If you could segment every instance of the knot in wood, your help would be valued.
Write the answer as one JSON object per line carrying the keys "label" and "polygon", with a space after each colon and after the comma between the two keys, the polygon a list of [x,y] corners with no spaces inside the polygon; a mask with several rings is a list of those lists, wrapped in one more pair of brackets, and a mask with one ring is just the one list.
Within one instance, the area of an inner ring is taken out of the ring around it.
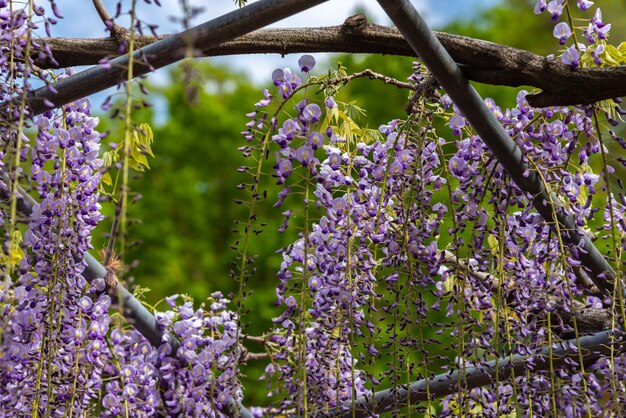
{"label": "knot in wood", "polygon": [[112,25],[110,29],[109,28],[111,37],[119,43],[123,42],[124,41],[128,42],[130,39],[130,31],[127,29],[117,24],[112,22]]}
{"label": "knot in wood", "polygon": [[367,17],[363,14],[359,14],[352,16],[348,17],[344,22],[341,28],[341,33],[349,35],[354,35],[362,33],[368,26],[368,22]]}
{"label": "knot in wood", "polygon": [[105,279],[106,291],[111,292],[115,292],[117,289],[117,285],[119,284],[119,280],[117,276],[116,271],[112,268],[108,266],[105,266],[106,271],[106,275],[104,279]]}

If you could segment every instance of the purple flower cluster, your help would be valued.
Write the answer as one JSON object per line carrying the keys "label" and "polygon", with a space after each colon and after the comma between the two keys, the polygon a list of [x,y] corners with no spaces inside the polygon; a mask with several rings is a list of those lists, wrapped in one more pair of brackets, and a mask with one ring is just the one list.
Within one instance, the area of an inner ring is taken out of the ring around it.
{"label": "purple flower cluster", "polygon": [[[478,366],[506,352],[527,356],[553,340],[576,333],[573,323],[561,314],[572,310],[575,303],[603,307],[603,301],[588,295],[588,281],[579,270],[578,248],[563,248],[557,231],[533,209],[532,198],[511,181],[506,171],[446,95],[431,105],[435,113],[420,107],[411,122],[395,121],[380,127],[380,137],[352,135],[341,122],[332,123],[338,104],[329,96],[321,107],[304,98],[294,106],[295,114],[283,120],[255,112],[245,137],[257,137],[252,129],[267,130],[268,146],[277,148],[274,176],[284,187],[275,206],[281,206],[288,195],[296,190],[308,197],[303,200],[306,215],[314,203],[317,216],[303,227],[299,240],[284,249],[277,290],[278,304],[284,307],[271,341],[279,351],[265,371],[271,393],[288,393],[280,401],[281,408],[320,408],[349,407],[352,398],[366,396],[385,380],[391,385],[404,385],[413,374],[405,370],[415,367],[415,350],[427,357],[419,367],[430,368],[429,350],[438,341],[421,336],[432,325],[426,317],[439,314],[441,306],[447,319],[438,323],[437,335],[445,333],[457,343],[456,368]],[[570,214],[581,228],[604,222],[602,228],[610,231],[612,223],[624,234],[626,207],[623,196],[611,196],[601,220],[591,203],[603,189],[593,165],[602,152],[591,110],[584,108],[530,108],[522,90],[513,109],[503,110],[488,98],[486,104],[521,149],[530,168],[540,173],[542,182],[560,198],[552,204]],[[531,376],[459,393],[444,400],[443,416],[460,415],[459,406],[490,416],[513,413],[516,407],[528,410],[542,416],[550,415],[555,402],[578,416],[588,408],[598,413],[600,394],[610,386],[610,378],[594,373],[571,373],[559,367],[557,388],[546,371],[534,370]],[[445,140],[433,132],[433,113],[442,114],[454,141]],[[377,377],[370,369],[379,359],[393,357],[398,362]],[[600,369],[607,362],[602,359],[591,367]],[[569,38],[566,27],[560,27],[561,37]],[[616,388],[615,400],[624,396],[622,389]],[[385,344],[377,343],[384,328]],[[292,96],[283,96],[281,110]],[[283,213],[289,220],[294,207]],[[420,82],[419,73],[410,79]]]}
{"label": "purple flower cluster", "polygon": [[[390,295],[398,291],[398,269],[412,263],[420,264],[401,280],[420,289],[434,284],[433,276],[442,268],[435,239],[448,208],[439,202],[431,207],[429,202],[446,184],[440,156],[441,140],[419,142],[402,130],[400,120],[381,127],[379,135],[385,139],[366,142],[343,137],[340,126],[318,126],[319,120],[327,120],[319,106],[304,99],[295,106],[297,116],[271,124],[277,128],[271,142],[280,149],[276,153],[275,176],[280,184],[286,183],[299,166],[304,168],[313,186],[314,205],[322,211],[318,220],[306,227],[302,238],[284,250],[277,291],[278,303],[285,305],[285,311],[274,320],[279,326],[273,340],[281,349],[277,358],[287,360],[284,364],[267,366],[266,377],[274,377],[291,396],[291,401],[280,400],[284,408],[304,399],[318,407],[335,407],[340,404],[349,405],[351,399],[370,394],[367,383],[378,384],[378,379],[356,367],[355,340],[366,341],[359,357],[373,359],[380,353],[374,340],[378,332],[372,318],[368,319],[366,311],[376,310],[381,296],[375,292],[381,276]],[[276,206],[280,206],[289,192],[303,186],[296,181],[281,192]],[[324,101],[326,112],[332,112],[338,104],[330,97]],[[415,196],[406,196],[409,185],[421,181]],[[259,116],[255,113],[249,128],[256,125]],[[428,222],[414,223],[419,217],[428,218]],[[466,122],[459,116],[459,132]],[[423,307],[417,315],[427,311]]]}
{"label": "purple flower cluster", "polygon": [[[0,208],[0,227],[8,236],[8,263],[1,266],[4,281],[1,316],[4,325],[0,345],[0,415],[32,415],[53,410],[60,414],[68,413],[85,414],[92,410],[101,388],[102,352],[106,350],[105,337],[108,331],[110,298],[97,292],[87,284],[83,276],[83,255],[90,247],[90,233],[101,217],[97,201],[101,161],[98,157],[100,134],[94,130],[99,120],[90,116],[90,101],[79,100],[64,107],[60,118],[55,112],[48,112],[34,121],[35,137],[33,142],[24,134],[31,122],[27,120],[29,109],[13,104],[3,115],[0,131],[0,165],[3,175],[0,186],[13,197],[14,183],[26,177],[33,186],[40,202],[34,206],[21,242],[11,242],[17,239],[15,220]],[[0,93],[4,103],[15,103],[14,99],[28,93],[32,78],[48,79],[49,74],[32,66],[32,56],[49,57],[49,51],[40,47],[30,36],[31,24],[27,12],[16,8],[11,11],[4,8],[0,11],[1,51],[0,69],[6,81],[1,84]],[[30,161],[30,176],[19,164]],[[11,184],[5,183],[6,175],[12,178]],[[20,244],[24,250],[17,253]]]}
{"label": "purple flower cluster", "polygon": [[64,107],[62,118],[48,112],[36,120],[37,136],[29,148],[32,162],[30,179],[35,184],[40,202],[34,207],[23,242],[29,249],[19,266],[19,277],[12,287],[14,300],[12,309],[3,316],[8,325],[3,334],[1,380],[10,383],[0,388],[2,398],[11,397],[20,402],[2,405],[24,414],[41,413],[51,409],[81,413],[91,410],[101,388],[102,356],[107,349],[105,338],[108,332],[110,298],[96,291],[97,286],[90,287],[82,275],[85,266],[82,261],[84,253],[91,248],[90,233],[102,217],[97,199],[102,161],[98,157],[100,135],[95,129],[99,119],[89,116],[90,102],[84,98]]}
{"label": "purple flower cluster", "polygon": [[[598,8],[586,27],[576,28],[571,28],[567,22],[560,22],[556,24],[553,30],[554,37],[558,39],[560,45],[565,45],[573,35],[576,41],[574,30],[579,29],[590,46],[579,43],[571,45],[565,49],[561,57],[563,63],[573,68],[579,67],[585,55],[588,54],[595,64],[599,66],[603,64],[603,59],[601,58],[605,51],[606,45],[605,41],[611,28],[611,24],[606,24],[603,19],[601,10]],[[561,19],[564,9],[569,16],[570,12],[569,8],[565,7],[566,0],[554,0],[547,2],[544,0],[538,0],[534,9],[535,14],[540,14],[546,11],[550,14],[552,22],[557,22]],[[585,11],[589,9],[595,2],[584,0],[578,0],[577,5],[580,10]]]}
{"label": "purple flower cluster", "polygon": [[[489,280],[482,275],[455,272],[454,266],[445,266],[438,288],[442,295],[450,295],[448,311],[450,315],[460,315],[458,298],[463,297],[466,316],[479,311],[483,320],[472,327],[466,349],[457,360],[457,367],[468,367],[468,361],[482,351],[490,352],[506,335],[505,343],[511,345],[515,354],[526,355],[545,345],[548,334],[573,335],[576,331],[572,323],[559,320],[560,312],[573,310],[573,299],[578,299],[591,306],[597,298],[584,296],[587,286],[574,271],[581,264],[576,258],[577,248],[563,249],[553,228],[535,212],[530,204],[533,196],[526,196],[508,177],[503,167],[494,163],[486,147],[478,136],[452,130],[458,137],[455,154],[449,159],[449,168],[456,186],[452,198],[457,226],[472,225],[472,241],[464,245],[471,266],[478,271],[502,270],[506,276]],[[602,143],[598,141],[590,111],[586,109],[558,108],[532,109],[525,100],[526,92],[521,91],[517,99],[517,107],[503,112],[487,98],[487,104],[522,150],[549,188],[563,198],[553,203],[573,216],[578,226],[593,225],[595,212],[590,203],[599,190],[598,184],[600,177],[592,168],[593,157],[601,153]],[[532,398],[533,412],[544,417],[553,413],[552,396],[575,416],[583,415],[591,407],[595,416],[603,408],[597,400],[610,384],[610,374],[600,379],[596,373],[574,374],[559,369],[559,387],[551,389],[550,375],[536,370],[529,379],[519,377],[514,384],[518,407],[528,408]],[[502,400],[512,396],[512,387],[503,384],[487,389],[474,390],[467,394],[470,409],[478,407],[489,417],[514,412],[515,405]],[[624,219],[626,212],[624,203],[612,198],[613,219]],[[447,416],[454,416],[459,412],[450,407],[460,400],[458,393],[443,404]],[[461,277],[464,286],[455,297],[449,286],[450,281],[458,282]],[[452,334],[458,337],[468,332],[467,324],[463,324]],[[610,213],[605,212],[604,223],[611,226]],[[617,399],[625,395],[619,388],[614,394]],[[548,316],[552,314],[552,328],[547,327]],[[499,397],[500,401],[496,410],[494,400]],[[495,267],[490,260],[498,256]]]}
{"label": "purple flower cluster", "polygon": [[133,416],[158,416],[164,413],[168,416],[192,416],[215,417],[223,416],[221,411],[233,400],[243,398],[234,367],[236,351],[237,317],[226,308],[229,301],[216,291],[208,300],[208,309],[194,309],[191,300],[176,295],[165,299],[171,309],[157,314],[157,322],[167,334],[175,336],[181,343],[175,353],[167,342],[155,349],[138,331],[115,328],[111,333],[111,356],[104,369],[108,382],[104,386],[102,401],[105,416],[113,417],[126,414]]}
{"label": "purple flower cluster", "polygon": [[[63,416],[223,416],[224,407],[242,398],[234,357],[244,352],[237,342],[237,316],[227,308],[228,301],[219,293],[212,294],[207,308],[193,309],[192,302],[177,296],[166,299],[172,309],[157,315],[157,321],[164,331],[164,343],[155,349],[138,331],[124,329],[109,311],[114,308],[103,278],[87,283],[84,274],[86,253],[92,249],[91,233],[102,217],[98,201],[103,161],[99,156],[101,135],[96,129],[100,119],[91,115],[91,102],[87,99],[78,100],[29,121],[27,109],[15,104],[14,98],[28,92],[32,77],[48,79],[49,73],[35,70],[27,56],[39,51],[39,58],[44,59],[47,52],[29,41],[27,15],[23,10],[5,11],[0,11],[0,47],[3,53],[0,69],[10,82],[2,83],[0,93],[4,102],[14,103],[3,116],[0,132],[0,161],[2,193],[12,195],[15,187],[8,181],[9,175],[32,185],[36,201],[22,239],[9,212],[0,206],[0,230],[11,237],[7,261],[1,267],[3,286],[0,297],[3,327],[0,342],[0,416],[58,415]],[[34,139],[25,136],[26,128],[34,128]],[[174,353],[168,335],[177,339]],[[30,169],[29,175],[23,167],[15,167],[17,161]],[[72,76],[70,70],[56,79]]]}
{"label": "purple flower cluster", "polygon": [[[285,320],[281,325],[287,328],[278,332],[272,337],[272,341],[281,347],[281,351],[275,356],[275,361],[266,366],[263,378],[271,382],[278,381],[279,387],[273,388],[286,391],[287,397],[280,400],[280,408],[289,408],[295,406],[303,407],[305,395],[309,406],[308,414],[325,407],[336,408],[354,397],[372,394],[365,386],[366,380],[364,373],[356,368],[357,362],[353,357],[350,345],[346,338],[333,335],[326,326],[314,321],[308,324],[302,333],[298,332],[296,326],[289,320]],[[303,342],[304,359],[299,358],[298,353]],[[301,362],[306,372],[301,374]],[[272,385],[268,382],[268,388],[272,389]],[[302,383],[306,379],[306,386]]]}
{"label": "purple flower cluster", "polygon": [[[274,172],[278,185],[291,182],[292,173],[301,167],[318,185],[313,191],[315,206],[325,209],[325,215],[297,242],[284,251],[277,292],[280,305],[284,304],[285,312],[274,320],[279,326],[271,340],[281,348],[276,357],[281,363],[272,363],[266,370],[266,378],[276,377],[289,395],[289,399],[281,399],[282,407],[298,406],[303,409],[305,396],[310,408],[334,407],[355,397],[371,393],[365,387],[366,376],[356,368],[357,362],[351,351],[352,336],[364,323],[363,307],[373,294],[373,268],[376,263],[366,248],[348,243],[350,234],[360,234],[361,223],[375,218],[376,206],[371,203],[378,198],[377,190],[356,190],[353,180],[346,172],[346,166],[353,165],[365,171],[366,160],[362,155],[355,164],[350,156],[338,148],[345,140],[334,133],[331,128],[320,131],[325,109],[337,108],[337,103],[329,96],[322,106],[304,99],[295,105],[296,116],[286,119],[280,124],[271,117],[275,130],[270,142],[276,147]],[[280,206],[290,191],[309,186],[296,183],[283,188],[276,206]],[[291,74],[289,69],[274,71],[274,83],[282,93],[282,78],[275,75]],[[300,61],[303,72],[312,68],[311,58],[303,57]],[[258,127],[259,115],[254,112],[249,128]],[[312,302],[309,309],[302,305],[303,298]],[[289,210],[284,213],[287,222],[293,211]],[[341,189],[342,194],[332,195]]]}
{"label": "purple flower cluster", "polygon": [[[39,69],[33,63],[33,56],[43,61],[50,60],[55,63],[49,46],[39,44],[28,35],[32,24],[29,20],[28,11],[15,5],[11,8],[7,8],[7,2],[3,0],[0,4],[0,31],[3,35],[0,39],[0,72],[7,77],[0,85],[0,98],[3,103],[9,103],[16,95],[20,95],[30,89],[30,77],[36,77],[47,79],[47,72]],[[11,118],[18,121],[21,109],[17,106],[13,106],[8,113],[5,109],[3,116],[8,122]],[[35,5],[33,9],[41,15],[44,11]],[[45,26],[49,27],[48,22],[53,22],[53,19],[48,19]],[[30,53],[27,58],[27,51]]]}

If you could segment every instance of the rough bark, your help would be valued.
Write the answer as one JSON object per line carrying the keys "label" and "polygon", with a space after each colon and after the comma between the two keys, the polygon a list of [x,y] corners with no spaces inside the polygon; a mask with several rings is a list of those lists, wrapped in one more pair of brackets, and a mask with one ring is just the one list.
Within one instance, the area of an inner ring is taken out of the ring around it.
{"label": "rough bark", "polygon": [[[532,86],[543,91],[529,96],[528,102],[534,106],[569,105],[586,104],[626,95],[626,66],[589,69],[573,69],[556,59],[547,58],[519,49],[486,41],[437,31],[436,35],[470,80],[487,84],[513,86]],[[195,45],[199,55],[212,56],[277,53],[282,55],[307,52],[369,53],[386,55],[415,56],[411,48],[397,29],[369,23],[363,15],[349,17],[342,26],[289,29],[262,29],[212,48],[205,48],[201,45]],[[60,67],[96,64],[105,57],[118,56],[118,42],[112,38],[77,39],[73,38],[44,38],[40,41],[49,45]],[[137,38],[137,47],[143,47],[164,37],[142,36]],[[38,62],[41,67],[53,67],[52,62]]]}

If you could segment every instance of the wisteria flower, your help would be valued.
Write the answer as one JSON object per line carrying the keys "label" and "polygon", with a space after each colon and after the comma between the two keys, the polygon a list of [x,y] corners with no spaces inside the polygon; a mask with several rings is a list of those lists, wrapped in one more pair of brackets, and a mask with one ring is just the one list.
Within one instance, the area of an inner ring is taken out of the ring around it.
{"label": "wisteria flower", "polygon": [[313,56],[309,55],[304,55],[299,58],[298,63],[299,66],[302,72],[308,73],[309,72],[315,67],[316,62]]}
{"label": "wisteria flower", "polygon": [[580,55],[578,51],[574,45],[573,45],[568,48],[565,51],[562,56],[562,62],[567,65],[568,65],[572,68],[577,68],[579,65]]}
{"label": "wisteria flower", "polygon": [[554,37],[556,37],[561,45],[565,45],[565,42],[566,44],[568,38],[572,36],[572,33],[570,29],[568,24],[564,22],[561,22],[554,26],[553,33]]}

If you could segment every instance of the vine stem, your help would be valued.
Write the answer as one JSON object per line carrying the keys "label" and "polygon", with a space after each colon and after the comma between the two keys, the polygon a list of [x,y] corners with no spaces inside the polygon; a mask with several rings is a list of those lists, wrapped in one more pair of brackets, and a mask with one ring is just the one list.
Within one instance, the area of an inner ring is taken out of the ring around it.
{"label": "vine stem", "polygon": [[599,289],[607,295],[613,290],[617,278],[615,271],[583,231],[576,225],[575,220],[560,207],[556,210],[550,202],[558,202],[543,185],[537,172],[529,167],[523,152],[491,112],[475,89],[471,86],[460,68],[440,42],[414,7],[408,0],[377,0],[398,27],[409,43],[426,64],[429,69],[470,123],[519,188],[533,197],[532,204],[540,215],[548,222],[558,223],[563,234],[560,238],[567,244],[580,248],[578,257],[583,265],[591,272],[590,277]]}
{"label": "vine stem", "polygon": [[[106,8],[102,2],[102,0],[92,0],[95,9],[103,23],[109,28],[112,37],[119,41],[120,41],[123,36],[127,36],[129,32],[128,30],[115,23],[113,18],[109,14]],[[133,4],[133,11],[134,9],[134,2]]]}
{"label": "vine stem", "polygon": [[[613,199],[611,191],[610,177],[607,160],[605,147],[603,143],[596,109],[594,105],[593,110],[593,117],[600,146],[604,177],[607,193],[607,207],[609,211],[611,224],[611,237],[618,277],[621,277],[622,262],[616,234],[616,223],[615,214],[613,206]],[[626,316],[623,292],[621,288],[622,282],[617,280],[615,284],[615,288],[613,292],[612,305],[613,312],[619,309],[622,325],[626,324]],[[615,351],[612,349],[610,353],[610,361],[611,365],[610,370],[612,375],[611,384],[613,388],[614,399],[617,410],[617,416],[621,416],[621,405],[617,397],[615,369]],[[616,315],[610,315],[615,328],[617,320]]]}
{"label": "vine stem", "polygon": [[[132,84],[134,69],[134,48],[135,32],[134,28],[135,22],[135,14],[136,0],[132,0],[130,23],[129,56],[127,79],[125,86],[126,96],[124,118],[124,142],[123,171],[122,184],[120,188],[121,197],[120,232],[120,256],[123,261],[126,244],[127,226],[128,198],[128,188],[130,165],[131,143],[132,117]],[[115,240],[115,231],[113,231],[110,240]]]}
{"label": "vine stem", "polygon": [[[554,226],[557,236],[561,261],[563,269],[566,275],[568,265],[565,253],[566,249],[563,240],[563,236],[559,222],[557,221]],[[577,353],[582,375],[582,383],[585,394],[585,400],[587,405],[588,415],[591,418],[591,410],[588,395],[587,383],[585,377],[585,369],[582,350]],[[576,343],[580,349],[580,342],[577,322],[576,317],[572,317],[572,322]],[[541,181],[546,189],[549,187],[543,175],[534,161],[529,159],[529,161],[534,167]],[[570,295],[570,309],[574,310],[574,303],[572,297],[571,299],[572,291],[570,281],[566,276],[564,280],[566,284],[568,294]],[[554,193],[549,194],[550,199],[549,204],[553,211],[553,218],[557,220],[556,204],[553,200]],[[552,330],[549,324],[548,333],[549,337],[551,336]],[[550,321],[550,312],[548,312],[548,321]],[[545,270],[549,272],[550,268]]]}
{"label": "vine stem", "polygon": [[[25,120],[27,112],[28,81],[30,66],[26,65],[24,68],[23,84],[20,99],[20,113],[17,130],[16,147],[14,163],[14,175],[10,178],[12,191],[11,197],[10,218],[8,236],[9,260],[13,259],[13,252],[15,247],[13,243],[13,231],[15,231],[17,219],[17,191],[19,183],[19,168],[21,160],[21,151],[23,143]],[[30,54],[32,37],[31,36],[31,31],[27,31],[27,37],[25,49],[25,56],[29,58]],[[28,7],[29,9],[28,18],[29,25],[32,21],[33,11],[33,0],[28,0]],[[14,65],[13,60],[15,59],[13,47],[10,54],[11,64],[11,71],[13,71]],[[13,270],[13,264],[9,262],[8,269],[9,276]],[[16,74],[11,74],[11,84],[13,84],[13,76]],[[11,37],[11,43],[13,43],[13,37]],[[13,3],[11,1],[11,12]]]}
{"label": "vine stem", "polygon": [[[306,314],[306,293],[308,278],[308,270],[309,250],[308,246],[309,238],[309,207],[310,171],[310,164],[306,166],[307,172],[304,186],[305,190],[304,207],[304,222],[303,239],[304,259],[303,274],[301,286],[300,305],[301,303],[300,320],[300,329],[302,333],[299,339],[299,349],[298,358],[302,381],[302,398],[303,416],[307,418],[308,412],[308,407],[307,368],[306,364],[307,354],[307,338],[305,330]],[[300,403],[298,403],[298,410],[300,407]]]}

